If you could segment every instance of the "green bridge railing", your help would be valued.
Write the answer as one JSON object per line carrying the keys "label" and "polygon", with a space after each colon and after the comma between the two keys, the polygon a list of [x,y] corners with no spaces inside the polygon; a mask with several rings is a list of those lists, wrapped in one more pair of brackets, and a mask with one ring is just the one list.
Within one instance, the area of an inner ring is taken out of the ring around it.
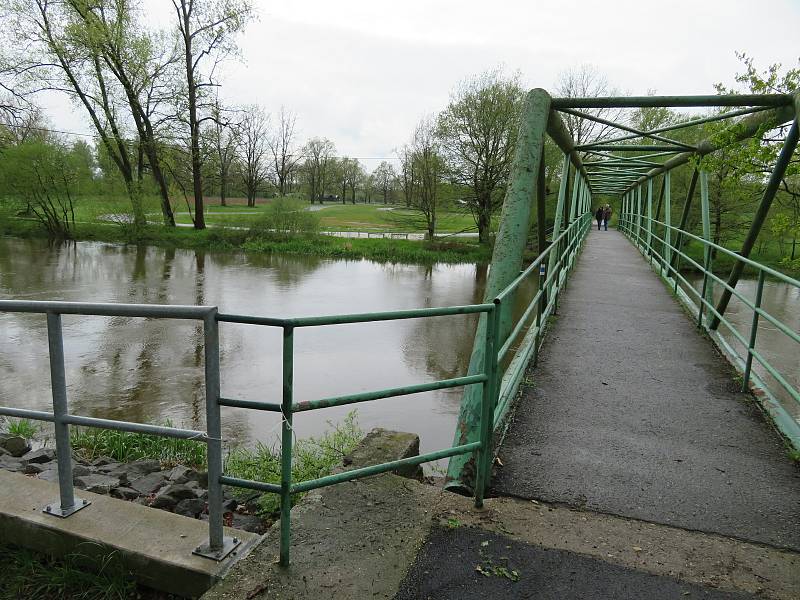
{"label": "green bridge railing", "polygon": [[[0,414],[54,423],[59,479],[59,499],[41,510],[60,519],[90,507],[91,503],[74,495],[69,427],[74,425],[201,441],[207,444],[209,539],[193,552],[215,560],[224,560],[241,542],[234,536],[226,536],[223,528],[222,485],[280,494],[280,564],[289,565],[291,530],[291,503],[292,495],[397,469],[460,455],[469,455],[478,467],[474,494],[476,507],[482,505],[493,458],[493,433],[496,424],[501,423],[531,358],[535,356],[543,338],[548,317],[556,311],[558,299],[590,226],[590,215],[584,209],[522,273],[490,302],[481,304],[369,313],[291,318],[277,318],[219,313],[216,307],[0,300],[0,312],[41,314],[46,316],[53,412],[0,406]],[[114,316],[165,319],[186,319],[203,321],[206,419],[206,431],[177,428],[76,415],[69,412],[61,315]],[[438,317],[477,314],[486,319],[478,341],[487,350],[481,368],[459,377],[393,388],[297,402],[294,392],[294,336],[296,329],[382,321]],[[456,387],[477,388],[481,396],[480,434],[477,440],[416,456],[338,473],[307,481],[292,481],[293,417],[298,413]],[[220,391],[219,323],[233,323],[282,328],[282,389],[275,392],[281,402],[227,398]],[[221,406],[281,413],[282,420],[280,484],[231,477],[224,473],[221,410]],[[538,275],[538,289],[507,336],[499,335],[500,312],[512,302],[524,281]]]}
{"label": "green bridge railing", "polygon": [[[703,215],[704,237],[636,212],[636,206],[642,204],[625,202],[619,222],[619,228],[649,261],[682,301],[696,316],[697,326],[703,329],[725,350],[742,376],[742,391],[750,391],[751,381],[764,391],[764,397],[758,398],[779,429],[796,448],[800,449],[800,424],[778,397],[786,397],[800,408],[800,392],[774,364],[757,348],[758,330],[763,320],[795,344],[800,352],[800,334],[763,308],[762,303],[764,286],[767,277],[787,285],[800,293],[800,281],[758,263],[709,240],[708,197],[707,174],[701,170],[701,211]],[[713,252],[725,255],[758,275],[754,298],[750,298],[713,272]],[[713,286],[719,286],[740,301],[751,314],[749,331],[742,331],[721,312],[714,300]],[[702,262],[687,254],[686,247],[690,242],[702,246]],[[703,277],[700,291],[686,276],[687,270]],[[766,378],[753,372],[753,360],[762,367],[762,372],[770,375],[775,384],[767,383]],[[718,330],[719,325],[723,325],[738,344],[730,344]],[[644,205],[651,208],[652,196],[650,192]]]}

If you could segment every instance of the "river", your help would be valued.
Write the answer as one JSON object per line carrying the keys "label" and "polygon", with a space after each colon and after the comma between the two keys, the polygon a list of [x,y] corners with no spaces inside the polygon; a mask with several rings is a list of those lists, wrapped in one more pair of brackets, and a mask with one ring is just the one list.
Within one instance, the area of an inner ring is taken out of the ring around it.
{"label": "river", "polygon": [[[51,245],[44,241],[0,237],[0,298],[77,301],[215,305],[225,312],[282,317],[377,311],[475,303],[482,298],[486,268],[470,264],[421,266],[295,256],[210,252],[86,242]],[[157,424],[169,419],[177,426],[204,428],[202,332],[199,323],[174,320],[63,316],[69,405],[73,414]],[[476,320],[472,315],[300,329],[295,336],[295,401],[299,401],[453,377],[466,373]],[[46,326],[43,315],[0,313],[0,405],[51,411]],[[222,394],[226,397],[280,402],[280,330],[272,328],[224,323],[220,325]],[[462,390],[452,389],[358,404],[358,421],[364,430],[381,427],[419,433],[423,452],[445,447],[451,444]],[[275,414],[223,407],[223,437],[230,443],[277,443],[280,423]],[[800,387],[800,351],[767,323],[759,328],[759,347]],[[783,284],[768,283],[763,294],[766,309],[796,330],[800,327],[800,292]],[[298,437],[318,435],[343,418],[352,407],[336,407],[296,415],[294,426]],[[749,328],[750,314],[733,302],[729,315],[744,332]],[[740,288],[752,295],[755,282],[742,280]]]}
{"label": "river", "polygon": [[[475,303],[482,295],[485,266],[457,265],[412,266],[294,256],[207,252],[89,242],[49,245],[44,241],[0,237],[0,298],[78,301],[216,305],[224,312],[283,317],[404,309]],[[171,422],[191,428],[204,427],[202,330],[197,322],[119,318],[63,316],[69,407],[74,414],[151,423]],[[295,336],[295,399],[299,401],[453,377],[466,372],[476,320],[474,315],[458,316],[300,329]],[[0,313],[0,405],[51,410],[45,317],[41,315]],[[235,398],[280,402],[280,329],[224,323],[220,325],[222,395]],[[451,445],[462,391],[453,389],[359,404],[357,417],[364,431],[376,426],[420,433],[423,451]],[[280,422],[274,413],[223,408],[224,437],[231,443],[277,442]],[[295,415],[295,428],[299,437],[319,434],[344,417],[352,407],[337,407]]]}

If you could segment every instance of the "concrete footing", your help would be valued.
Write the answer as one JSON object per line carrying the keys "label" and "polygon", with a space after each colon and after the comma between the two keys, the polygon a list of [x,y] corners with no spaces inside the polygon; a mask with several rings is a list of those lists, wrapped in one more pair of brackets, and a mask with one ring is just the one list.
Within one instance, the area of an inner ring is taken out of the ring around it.
{"label": "concrete footing", "polygon": [[223,576],[235,562],[250,551],[260,537],[255,534],[227,528],[224,535],[238,538],[242,543],[226,560],[218,562],[191,554],[193,550],[208,539],[207,522],[88,492],[81,492],[81,497],[91,502],[89,506],[64,519],[43,513],[43,508],[59,498],[58,486],[54,483],[0,470],[0,545],[12,544],[56,556],[76,554],[85,556],[89,565],[107,557],[118,562],[140,583],[155,589],[188,597],[198,597]]}

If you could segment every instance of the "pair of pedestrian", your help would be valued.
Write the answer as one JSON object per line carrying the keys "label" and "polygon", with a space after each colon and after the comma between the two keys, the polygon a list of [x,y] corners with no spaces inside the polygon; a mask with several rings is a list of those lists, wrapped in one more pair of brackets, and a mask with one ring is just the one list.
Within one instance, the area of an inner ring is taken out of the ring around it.
{"label": "pair of pedestrian", "polygon": [[606,232],[608,229],[608,221],[610,220],[612,213],[612,208],[608,204],[599,207],[596,211],[595,216],[597,223],[598,230],[601,230],[601,225]]}

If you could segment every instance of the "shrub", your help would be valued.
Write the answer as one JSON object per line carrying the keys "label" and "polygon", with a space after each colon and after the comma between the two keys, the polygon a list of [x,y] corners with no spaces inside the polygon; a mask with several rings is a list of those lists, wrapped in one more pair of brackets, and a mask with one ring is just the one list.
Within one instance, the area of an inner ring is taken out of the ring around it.
{"label": "shrub", "polygon": [[316,235],[320,228],[320,219],[316,214],[307,210],[305,204],[301,201],[284,197],[275,200],[268,205],[263,216],[250,229],[251,235],[258,237],[266,235],[272,235],[292,237],[300,235],[308,237]]}

